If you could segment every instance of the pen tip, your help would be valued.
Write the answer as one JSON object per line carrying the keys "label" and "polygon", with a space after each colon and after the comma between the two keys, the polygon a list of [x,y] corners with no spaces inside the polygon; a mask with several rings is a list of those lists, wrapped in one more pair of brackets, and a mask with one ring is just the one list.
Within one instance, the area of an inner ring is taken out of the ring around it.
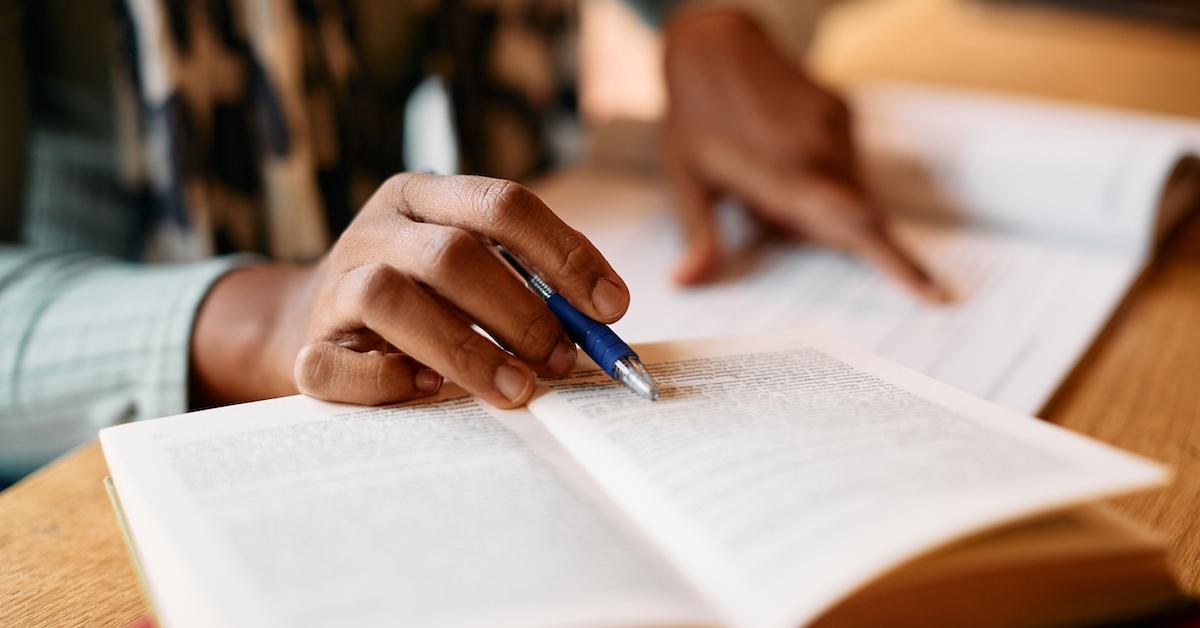
{"label": "pen tip", "polygon": [[617,380],[641,397],[651,401],[657,401],[660,397],[659,387],[654,379],[636,356],[629,356],[619,359],[614,366]]}

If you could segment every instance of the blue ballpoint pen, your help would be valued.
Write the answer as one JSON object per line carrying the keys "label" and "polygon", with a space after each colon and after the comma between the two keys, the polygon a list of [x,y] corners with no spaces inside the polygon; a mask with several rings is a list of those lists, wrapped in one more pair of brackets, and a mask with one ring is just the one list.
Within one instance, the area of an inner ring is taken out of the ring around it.
{"label": "blue ballpoint pen", "polygon": [[559,320],[570,338],[607,374],[640,396],[649,400],[657,400],[660,396],[658,385],[646,369],[637,354],[606,325],[594,320],[577,310],[563,297],[552,289],[542,278],[528,270],[510,252],[497,245],[498,252],[537,295],[543,299],[550,310]]}

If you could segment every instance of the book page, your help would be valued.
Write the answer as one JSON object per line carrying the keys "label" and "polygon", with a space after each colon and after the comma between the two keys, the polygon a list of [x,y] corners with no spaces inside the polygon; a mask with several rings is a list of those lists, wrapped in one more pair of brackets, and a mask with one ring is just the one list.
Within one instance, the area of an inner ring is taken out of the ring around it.
{"label": "book page", "polygon": [[[357,408],[292,397],[105,429],[100,436],[164,625],[289,626],[592,625],[618,623],[686,623],[710,617],[666,563],[641,547],[617,516],[583,497],[541,456],[469,397],[445,395],[440,400],[386,408]],[[530,420],[516,412],[509,421]]]}
{"label": "book page", "polygon": [[656,404],[636,398],[597,371],[586,371],[550,385],[529,407],[642,529],[718,607],[728,623],[746,626],[780,626],[802,624],[897,563],[983,528],[1164,480],[1162,468],[1044,423],[1000,408],[891,363],[832,342],[781,333],[741,338],[649,345],[638,350],[664,391]]}
{"label": "book page", "polygon": [[859,89],[852,96],[863,171],[872,192],[888,209],[986,226],[993,229],[1146,257],[1155,240],[1160,203],[1175,165],[1188,156],[1200,154],[1200,123],[1192,120],[988,93],[882,84]]}

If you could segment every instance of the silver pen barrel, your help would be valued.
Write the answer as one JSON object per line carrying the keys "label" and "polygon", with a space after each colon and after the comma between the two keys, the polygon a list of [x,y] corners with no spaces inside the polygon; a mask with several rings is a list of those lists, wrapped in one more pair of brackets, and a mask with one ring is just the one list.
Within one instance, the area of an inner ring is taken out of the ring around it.
{"label": "silver pen barrel", "polygon": [[553,295],[553,291],[545,281],[539,276],[530,271],[510,252],[502,246],[497,245],[495,248],[512,269],[517,273],[538,296],[544,300],[548,299]]}

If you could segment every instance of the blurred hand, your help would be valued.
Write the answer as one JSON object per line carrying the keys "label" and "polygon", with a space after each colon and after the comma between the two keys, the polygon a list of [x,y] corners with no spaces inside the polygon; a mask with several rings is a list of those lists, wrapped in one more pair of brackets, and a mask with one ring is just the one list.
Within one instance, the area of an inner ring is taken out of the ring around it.
{"label": "blurred hand", "polygon": [[670,103],[665,132],[666,161],[687,241],[686,250],[676,270],[676,280],[685,285],[709,280],[719,265],[721,250],[713,203],[727,194],[744,203],[758,218],[798,239],[808,239],[853,253],[928,300],[942,301],[946,297],[909,253],[892,238],[878,209],[870,202],[860,183],[850,129],[850,113],[842,100],[813,81],[802,69],[783,56],[750,18],[732,9],[682,10],[667,27],[666,74]]}
{"label": "blurred hand", "polygon": [[[628,289],[592,244],[554,215],[535,195],[516,183],[480,177],[404,174],[393,177],[375,193],[323,260],[314,267],[261,266],[235,271],[219,281],[201,309],[193,337],[192,357],[197,389],[212,404],[301,392],[326,400],[374,405],[401,401],[437,392],[445,376],[493,405],[506,408],[523,404],[532,393],[535,375],[563,376],[575,366],[576,349],[548,308],[484,246],[495,241],[517,254],[583,313],[607,323],[622,317],[629,303]],[[472,329],[472,323],[485,330],[509,351],[503,350]]]}

